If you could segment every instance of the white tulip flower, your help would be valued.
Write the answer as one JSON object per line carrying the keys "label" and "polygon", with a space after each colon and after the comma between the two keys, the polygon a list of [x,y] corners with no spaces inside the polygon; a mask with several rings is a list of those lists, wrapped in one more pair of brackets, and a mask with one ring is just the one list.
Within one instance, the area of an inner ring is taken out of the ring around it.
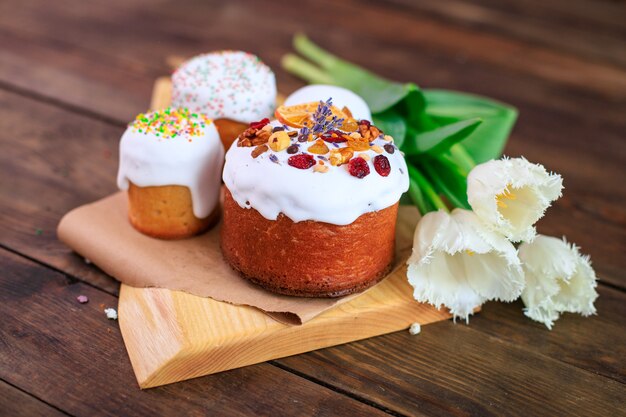
{"label": "white tulip flower", "polygon": [[523,274],[515,247],[503,236],[487,228],[472,211],[455,208],[450,214],[444,211],[432,212],[425,215],[419,222],[415,232],[412,256],[407,260],[408,268],[407,276],[414,289],[414,298],[421,302],[427,302],[439,308],[444,304],[454,316],[467,320],[472,311],[488,300],[512,301],[518,298],[523,288],[524,283]]}
{"label": "white tulip flower", "polygon": [[519,254],[526,277],[526,285],[522,293],[522,299],[525,305],[524,314],[533,320],[544,323],[550,330],[554,322],[562,312],[581,313],[584,317],[596,313],[594,302],[598,295],[595,289],[597,285],[595,272],[591,266],[589,257],[581,255],[577,247],[563,240],[538,234],[533,242],[520,245]]}
{"label": "white tulip flower", "polygon": [[536,233],[534,225],[544,214],[553,201],[560,197],[563,186],[561,175],[548,173],[542,165],[530,163],[524,158],[492,160],[476,166],[469,174],[467,180],[467,191],[468,201],[475,213],[488,225],[496,231],[503,234],[513,242],[526,241],[531,241]]}

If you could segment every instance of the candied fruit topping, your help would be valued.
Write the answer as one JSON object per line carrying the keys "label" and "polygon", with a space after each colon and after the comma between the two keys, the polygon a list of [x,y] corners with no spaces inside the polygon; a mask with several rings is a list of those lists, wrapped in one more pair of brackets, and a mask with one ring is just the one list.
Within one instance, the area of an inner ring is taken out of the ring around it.
{"label": "candied fruit topping", "polygon": [[350,174],[358,178],[363,178],[368,175],[369,175],[370,171],[368,164],[364,159],[358,157],[351,159],[348,163],[348,169]]}
{"label": "candied fruit topping", "polygon": [[288,164],[293,167],[300,169],[306,169],[310,168],[316,164],[316,162],[312,155],[308,154],[300,154],[292,156],[288,159]]}
{"label": "candied fruit topping", "polygon": [[393,154],[395,151],[395,147],[391,144],[386,144],[382,147],[384,147],[385,151],[389,153],[389,154]]}
{"label": "candied fruit topping", "polygon": [[278,152],[283,150],[287,148],[291,144],[291,140],[287,132],[283,131],[278,131],[270,135],[268,143],[270,147],[273,151]]}
{"label": "candied fruit topping", "polygon": [[319,139],[315,142],[315,143],[308,148],[308,152],[318,155],[323,155],[329,152],[329,148],[328,147],[324,142],[323,140]]}
{"label": "candied fruit topping", "polygon": [[261,120],[256,122],[251,122],[249,125],[249,127],[256,129],[260,129],[264,127],[270,123],[270,122],[269,118],[265,118]]}
{"label": "candied fruit topping", "polygon": [[[356,120],[350,117],[343,121],[343,122],[341,126],[341,129],[346,132],[353,132],[357,130],[358,128],[358,124]],[[350,111],[348,109],[344,107],[344,113],[346,113],[346,111]]]}
{"label": "candied fruit topping", "polygon": [[377,155],[374,159],[373,161],[374,167],[377,173],[382,176],[384,177],[388,176],[391,170],[391,167],[389,161],[387,157],[383,155]]}
{"label": "candied fruit topping", "polygon": [[332,143],[342,143],[347,141],[348,139],[344,136],[346,136],[343,132],[336,130],[331,130],[321,135],[320,138],[327,142]]}
{"label": "candied fruit topping", "polygon": [[370,145],[369,141],[362,137],[356,137],[356,134],[354,137],[352,136],[349,137],[349,146],[355,150],[356,151],[366,151],[370,149]]}
{"label": "candied fruit topping", "polygon": [[289,146],[286,151],[287,151],[288,154],[296,154],[299,150],[299,145],[297,144],[293,144]]}

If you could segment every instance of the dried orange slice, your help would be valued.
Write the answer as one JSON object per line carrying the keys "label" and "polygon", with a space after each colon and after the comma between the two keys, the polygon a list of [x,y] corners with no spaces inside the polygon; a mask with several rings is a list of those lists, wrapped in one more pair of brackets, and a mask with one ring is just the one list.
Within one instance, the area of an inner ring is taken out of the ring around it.
{"label": "dried orange slice", "polygon": [[[312,128],[313,120],[313,115],[318,107],[319,101],[289,106],[280,106],[276,109],[275,114],[276,119],[281,123],[294,128],[300,128],[306,125]],[[344,125],[349,128],[356,130],[356,121],[352,118],[350,113],[331,105],[331,115],[344,119]]]}

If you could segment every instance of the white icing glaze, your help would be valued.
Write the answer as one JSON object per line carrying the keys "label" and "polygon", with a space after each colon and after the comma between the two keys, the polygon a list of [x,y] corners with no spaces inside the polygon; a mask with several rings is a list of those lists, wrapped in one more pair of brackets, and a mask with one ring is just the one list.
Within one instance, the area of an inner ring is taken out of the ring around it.
{"label": "white icing glaze", "polygon": [[[409,180],[405,161],[398,149],[392,154],[382,152],[388,157],[391,167],[390,174],[386,177],[379,175],[373,167],[373,158],[379,154],[371,150],[360,152],[355,152],[355,156],[366,153],[372,158],[368,163],[370,174],[361,179],[354,177],[348,172],[347,165],[332,166],[326,161],[329,171],[325,173],[314,172],[312,168],[301,170],[288,165],[287,160],[291,155],[284,150],[279,152],[266,151],[255,159],[251,155],[252,147],[238,147],[236,141],[227,152],[223,176],[223,180],[236,202],[243,208],[255,208],[263,217],[274,221],[281,212],[295,222],[310,220],[340,225],[350,224],[363,214],[384,209],[398,202],[402,194],[408,190]],[[381,147],[389,142],[377,138],[373,143]],[[301,144],[301,150],[307,149],[313,142]],[[270,155],[276,155],[278,163],[271,161]],[[272,125],[281,125],[273,121]]]}
{"label": "white icing glaze", "polygon": [[300,88],[287,97],[284,105],[289,106],[304,103],[320,101],[325,101],[331,96],[333,100],[333,105],[339,108],[348,107],[354,118],[359,119],[372,120],[372,116],[369,108],[365,101],[360,96],[345,88],[329,85],[310,85]]}
{"label": "white icing glaze", "polygon": [[269,117],[273,114],[276,101],[276,83],[274,73],[258,57],[242,51],[221,51],[197,56],[182,64],[172,75],[173,86],[172,103],[173,107],[186,107],[193,111],[202,113],[213,119],[225,118],[244,123],[248,123]]}
{"label": "white icing glaze", "polygon": [[205,218],[210,214],[219,202],[220,180],[224,150],[214,123],[210,121],[199,130],[199,135],[190,135],[184,132],[173,138],[164,138],[162,134],[158,137],[155,132],[140,132],[130,124],[120,140],[120,162],[117,180],[118,187],[123,190],[127,190],[130,182],[140,187],[178,185],[188,187],[191,193],[194,215],[198,218]]}

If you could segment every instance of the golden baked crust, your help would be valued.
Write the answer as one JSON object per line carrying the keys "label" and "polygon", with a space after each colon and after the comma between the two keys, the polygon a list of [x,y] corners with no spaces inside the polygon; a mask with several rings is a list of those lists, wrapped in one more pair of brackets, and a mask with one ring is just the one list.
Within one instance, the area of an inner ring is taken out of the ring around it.
{"label": "golden baked crust", "polygon": [[130,182],[128,191],[129,211],[129,219],[134,228],[143,233],[150,236],[163,239],[179,239],[189,237],[203,232],[216,222],[219,216],[219,206],[215,208],[209,216],[203,219],[198,219],[193,213],[191,193],[187,187],[175,185],[165,186],[139,187]]}
{"label": "golden baked crust", "polygon": [[238,122],[228,119],[223,118],[221,119],[215,119],[214,123],[219,133],[220,138],[223,144],[225,150],[228,150],[234,141],[242,132],[248,128],[248,124]]}
{"label": "golden baked crust", "polygon": [[360,291],[375,284],[387,274],[394,258],[395,228],[398,207],[398,203],[380,211],[364,214],[351,224],[342,226],[312,221],[294,222],[282,214],[274,221],[265,218],[253,208],[247,209],[240,207],[226,188],[224,198],[221,237],[222,252],[226,260],[246,278],[271,291],[283,294],[310,297],[337,297]]}

